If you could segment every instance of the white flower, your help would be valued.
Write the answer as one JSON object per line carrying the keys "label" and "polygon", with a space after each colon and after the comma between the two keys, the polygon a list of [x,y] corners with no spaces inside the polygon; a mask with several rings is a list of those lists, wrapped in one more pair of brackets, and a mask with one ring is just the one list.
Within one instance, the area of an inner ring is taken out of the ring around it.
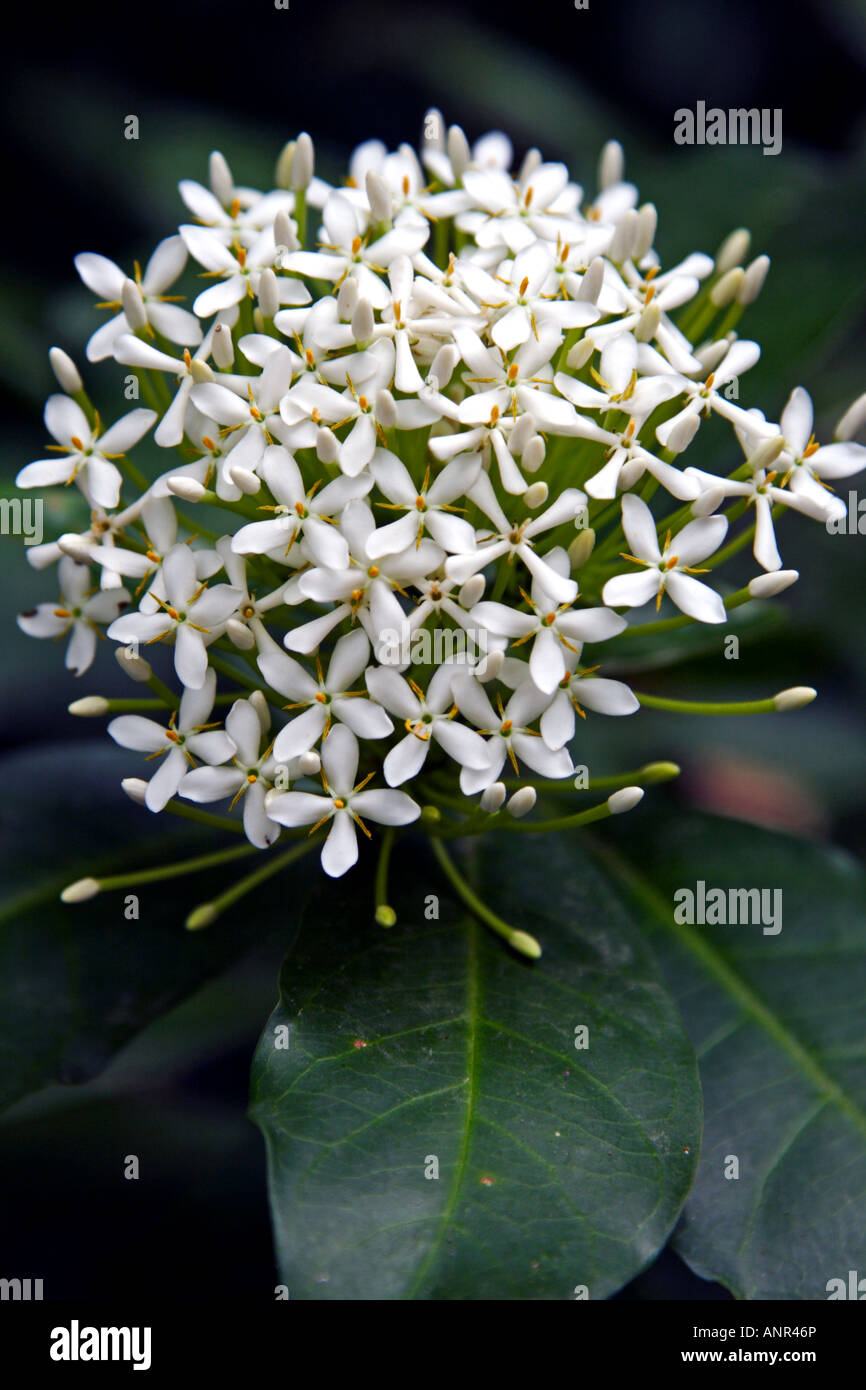
{"label": "white flower", "polygon": [[[222,757],[206,759],[212,763],[222,763],[232,757],[234,766],[214,766],[200,767],[185,773],[179,785],[180,796],[199,804],[232,798],[230,809],[243,797],[243,828],[250,842],[260,849],[268,848],[279,837],[280,827],[266,815],[266,798],[281,765],[266,746],[263,752],[260,745],[267,736],[270,721],[265,722],[252,701],[243,698],[233,704],[226,718],[225,728],[231,747]],[[267,708],[263,700],[260,707],[266,714]]]}
{"label": "white flower", "polygon": [[503,263],[495,277],[471,262],[458,263],[459,274],[465,287],[485,308],[493,311],[490,338],[506,354],[532,337],[539,339],[539,326],[549,320],[562,332],[596,323],[601,311],[592,303],[559,298],[546,289],[551,277],[554,260],[552,249],[537,241],[518,253],[510,263]]}
{"label": "white flower", "polygon": [[429,468],[420,487],[416,487],[407,469],[394,454],[380,448],[371,460],[371,471],[377,486],[389,502],[376,505],[406,512],[404,516],[378,529],[367,542],[367,553],[374,559],[399,552],[419,543],[425,529],[442,549],[451,553],[465,553],[475,549],[475,533],[469,522],[457,515],[456,500],[468,492],[478,478],[481,468],[480,455],[457,458],[446,466],[431,483]]}
{"label": "white flower", "polygon": [[56,394],[48,398],[44,413],[45,425],[58,444],[49,448],[64,456],[36,461],[25,466],[16,476],[16,485],[23,489],[75,482],[92,506],[112,510],[118,505],[123,477],[114,460],[120,458],[141,439],[157,418],[156,411],[135,408],[100,436],[99,419],[92,430],[82,408],[67,396]]}
{"label": "white flower", "polygon": [[75,264],[82,281],[104,302],[99,306],[117,310],[115,317],[103,325],[91,336],[86,349],[88,360],[97,362],[111,356],[118,336],[135,332],[141,324],[130,321],[123,309],[124,297],[131,290],[138,317],[142,317],[149,329],[182,346],[194,347],[201,341],[202,330],[195,316],[175,303],[165,293],[183,272],[187,259],[187,252],[181,236],[173,235],[160,242],[148,262],[143,277],[135,267],[135,280],[131,281],[116,264],[104,256],[92,253],[82,253],[75,257]]}
{"label": "white flower", "polygon": [[478,246],[484,248],[506,247],[515,254],[529,246],[538,238],[555,242],[558,236],[567,241],[574,225],[573,219],[580,197],[580,190],[569,183],[568,170],[564,164],[542,163],[523,171],[516,182],[499,170],[466,170],[463,176],[463,186],[480,213],[472,211],[458,215],[456,225],[472,233]]}
{"label": "white flower", "polygon": [[263,646],[258,657],[258,664],[269,685],[292,702],[287,709],[303,708],[305,712],[289,721],[279,732],[274,743],[274,752],[278,760],[287,762],[312,749],[322,736],[326,736],[334,720],[344,723],[360,738],[371,740],[387,737],[393,730],[393,724],[383,709],[366,698],[364,690],[350,689],[368,664],[371,644],[362,629],[356,629],[337,640],[325,676],[320,663],[316,658],[318,680],[314,679],[300,664],[274,645]]}
{"label": "white flower", "polygon": [[479,735],[454,719],[458,711],[453,701],[451,686],[454,672],[446,663],[434,672],[426,696],[416,682],[408,681],[395,670],[384,667],[370,667],[366,674],[367,687],[376,701],[404,721],[406,736],[388,752],[383,765],[384,774],[389,786],[398,786],[420,773],[434,739],[459,766],[478,770],[486,768],[490,756],[488,747]]}
{"label": "white flower", "polygon": [[779,459],[778,471],[786,476],[791,492],[822,508],[828,517],[845,515],[845,503],[829,494],[827,480],[851,476],[866,467],[866,447],[850,441],[843,441],[821,446],[815,442],[813,432],[813,412],[811,399],[803,387],[796,387],[792,392],[780,418],[780,428],[787,445]]}
{"label": "white flower", "polygon": [[[264,228],[257,236],[249,248],[240,246],[233,252],[211,229],[184,224],[179,230],[184,242],[190,253],[205,269],[206,274],[219,281],[199,294],[193,304],[193,311],[202,318],[237,305],[246,297],[257,298],[262,270],[273,267],[279,253],[271,226]],[[299,305],[310,303],[309,291],[295,278],[277,276],[279,303]]]}
{"label": "white flower", "polygon": [[548,747],[556,749],[570,743],[575,733],[575,712],[585,719],[582,705],[591,710],[611,716],[625,716],[636,712],[640,707],[638,699],[626,683],[575,670],[567,670],[551,703],[541,716],[540,729],[543,738]]}
{"label": "white flower", "polygon": [[174,545],[164,560],[161,572],[167,598],[161,600],[161,610],[155,614],[131,613],[115,620],[107,635],[120,643],[150,643],[173,636],[175,671],[184,688],[201,689],[205,683],[208,667],[206,643],[219,636],[225,623],[237,608],[241,595],[237,590],[223,583],[209,587],[198,579],[194,555],[184,543]]}
{"label": "white flower", "polygon": [[572,760],[564,747],[554,750],[548,747],[540,734],[528,727],[550,704],[550,696],[540,691],[529,678],[519,685],[504,707],[498,698],[499,712],[495,711],[486,693],[473,675],[458,672],[454,677],[452,687],[455,701],[461,713],[489,738],[490,760],[486,768],[479,770],[465,766],[460,775],[461,790],[468,796],[483,790],[497,780],[507,758],[511,761],[516,775],[520,775],[518,758],[542,777],[562,778],[573,772]]}
{"label": "white flower", "polygon": [[359,751],[356,736],[344,725],[335,725],[322,746],[322,771],[325,796],[296,792],[271,794],[267,808],[269,817],[290,828],[312,824],[315,829],[329,821],[331,825],[321,856],[322,867],[330,877],[341,877],[358,859],[356,824],[369,836],[364,819],[390,826],[404,825],[416,821],[421,809],[407,794],[393,790],[363,790],[373,773],[356,786]]}
{"label": "white flower", "polygon": [[108,726],[109,735],[122,747],[145,753],[151,758],[164,756],[148,785],[144,802],[151,811],[160,812],[176,794],[190,764],[195,767],[195,756],[209,763],[220,763],[235,754],[235,743],[226,731],[208,726],[216,692],[216,673],[210,670],[200,688],[184,692],[177,713],[173,712],[166,728],[154,720],[138,715],[125,715],[115,718]]}
{"label": "white flower", "polygon": [[[625,629],[626,620],[604,608],[571,609],[569,604],[559,605],[544,588],[542,580],[534,579],[530,595],[522,594],[531,611],[525,613],[496,602],[481,602],[471,610],[470,618],[480,623],[495,635],[518,639],[515,647],[533,638],[529,662],[529,673],[534,684],[544,693],[552,695],[566,674],[566,657],[563,649],[579,654],[578,643],[602,641]],[[569,562],[566,551],[558,548],[545,555],[545,563],[560,576],[568,576]]]}
{"label": "white flower", "polygon": [[426,243],[429,233],[428,227],[414,222],[393,227],[376,240],[368,243],[362,214],[342,192],[334,192],[328,197],[323,209],[323,228],[318,252],[297,251],[284,256],[282,260],[283,267],[290,272],[338,283],[348,274],[357,279],[360,296],[369,300],[374,309],[383,309],[389,301],[388,289],[379,276],[398,255],[414,255]]}
{"label": "white flower", "polygon": [[655,597],[658,609],[664,591],[683,612],[700,622],[717,623],[725,620],[726,612],[723,602],[716,592],[693,577],[695,563],[702,561],[718,549],[727,531],[728,523],[725,517],[706,517],[690,522],[673,538],[668,534],[663,551],[658,545],[656,523],[646,503],[631,493],[622,499],[623,529],[634,554],[625,557],[643,567],[640,573],[617,575],[605,584],[602,594],[603,602],[612,607],[638,607]]}
{"label": "white flower", "polygon": [[66,651],[65,666],[74,676],[79,676],[91,666],[96,652],[98,630],[114,621],[130,601],[129,594],[122,587],[93,592],[90,587],[91,573],[89,566],[64,555],[58,566],[60,598],[57,602],[40,603],[35,609],[24,611],[17,616],[18,626],[30,637],[56,639],[68,634],[70,638]]}
{"label": "white flower", "polygon": [[325,519],[338,519],[349,502],[365,495],[374,483],[370,476],[358,478],[338,477],[319,491],[305,492],[300,469],[291,454],[281,446],[273,446],[265,449],[259,472],[276,500],[275,504],[262,504],[262,509],[273,512],[272,519],[248,523],[240,528],[232,539],[231,546],[236,553],[251,555],[279,552],[287,555],[296,541],[303,537],[305,556],[316,564],[333,569],[345,569],[349,564],[348,543],[339,530]]}

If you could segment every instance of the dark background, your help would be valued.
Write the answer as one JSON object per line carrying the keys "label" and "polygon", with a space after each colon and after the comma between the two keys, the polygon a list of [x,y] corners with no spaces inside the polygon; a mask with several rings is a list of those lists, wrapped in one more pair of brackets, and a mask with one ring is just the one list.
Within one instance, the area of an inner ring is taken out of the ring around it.
{"label": "dark background", "polygon": [[[335,180],[351,147],[368,137],[417,144],[426,107],[436,104],[473,139],[492,127],[509,131],[518,156],[535,144],[593,192],[598,149],[612,135],[625,144],[628,172],[660,210],[658,246],[665,263],[694,248],[712,252],[729,229],[745,223],[755,231],[754,252],[770,251],[774,271],[746,329],[764,344],[764,358],[748,380],[748,401],[776,414],[798,381],[811,390],[825,440],[841,410],[866,386],[866,162],[863,155],[866,10],[857,0],[700,4],[687,0],[594,0],[581,12],[568,0],[539,0],[514,11],[505,4],[295,0],[283,11],[267,0],[182,0],[173,5],[30,5],[4,23],[2,268],[0,272],[0,386],[3,397],[0,485],[7,496],[17,468],[42,452],[41,402],[53,386],[45,350],[57,341],[84,364],[83,343],[95,324],[90,297],[73,272],[72,255],[87,248],[129,265],[186,217],[175,189],[178,177],[205,178],[209,149],[222,148],[241,183],[266,186],[282,143],[306,127],[316,139],[319,172]],[[244,1117],[250,1055],[275,996],[279,950],[272,944],[137,1038],[99,1079],[81,1087],[57,1087],[11,1110],[2,1125],[0,1236],[3,1272],[45,1276],[47,1297],[138,1293],[174,1298],[271,1294],[273,1284],[261,1141]],[[804,572],[783,618],[743,653],[735,683],[743,697],[802,682],[820,687],[821,701],[786,724],[784,738],[757,719],[720,731],[652,715],[615,735],[593,725],[616,766],[632,757],[676,757],[688,770],[677,795],[697,804],[815,833],[862,853],[865,837],[863,537],[828,535],[794,518],[784,532],[785,563]],[[109,693],[119,679],[106,669],[78,684],[64,674],[52,644],[28,642],[11,625],[13,611],[49,596],[50,580],[28,569],[17,541],[0,540],[5,658],[0,675],[3,746],[95,734],[63,715],[65,702],[91,690]],[[700,99],[711,105],[782,108],[784,151],[770,159],[757,148],[685,150],[673,145],[673,112]],[[666,1254],[621,1297],[659,1299],[725,1297]],[[698,694],[732,677],[699,653],[658,688]],[[143,1179],[124,1182],[117,1153],[141,1156]],[[129,113],[140,119],[139,142],[122,137]],[[65,527],[62,498],[49,534]]]}

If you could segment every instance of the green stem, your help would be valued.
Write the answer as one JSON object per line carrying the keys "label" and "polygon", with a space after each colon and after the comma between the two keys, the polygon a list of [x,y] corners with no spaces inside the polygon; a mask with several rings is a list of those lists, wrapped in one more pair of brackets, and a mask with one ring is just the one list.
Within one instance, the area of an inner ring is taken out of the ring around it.
{"label": "green stem", "polygon": [[189,930],[198,930],[209,925],[234,903],[289,865],[309,853],[320,845],[324,837],[320,835],[315,837],[309,837],[303,842],[295,845],[284,853],[271,858],[262,866],[240,880],[231,888],[211,901],[201,904],[189,914],[185,924]]}
{"label": "green stem", "polygon": [[537,959],[541,954],[541,948],[535,938],[514,928],[489,909],[458,870],[453,860],[440,840],[430,837],[430,845],[443,872],[454,890],[471,912],[516,950],[528,958]]}
{"label": "green stem", "polygon": [[213,868],[256,852],[256,847],[248,843],[151,869],[99,879],[100,891],[105,891],[175,878]]}
{"label": "green stem", "polygon": [[375,919],[380,926],[387,927],[393,926],[396,921],[396,915],[393,908],[388,903],[388,876],[390,860],[394,839],[394,830],[390,828],[385,831],[382,837],[375,879]]}

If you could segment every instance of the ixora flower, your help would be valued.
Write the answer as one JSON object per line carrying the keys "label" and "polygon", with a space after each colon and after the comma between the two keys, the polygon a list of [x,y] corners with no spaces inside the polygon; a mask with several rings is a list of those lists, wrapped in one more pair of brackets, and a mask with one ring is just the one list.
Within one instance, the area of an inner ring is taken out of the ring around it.
{"label": "ixora flower", "polygon": [[[470,141],[430,112],[420,153],[367,140],[354,153],[342,188],[314,177],[314,147],[306,132],[280,154],[273,190],[245,188],[215,151],[204,183],[182,181],[177,228],[168,227],[142,275],[89,250],[75,260],[82,278],[115,313],[88,341],[88,362],[112,359],[137,379],[142,406],[102,428],[118,404],[56,347],[50,360],[60,387],[45,407],[53,457],[25,465],[17,479],[23,489],[70,485],[82,515],[29,559],[40,573],[57,564],[60,595],[19,616],[26,634],[70,638],[66,664],[79,675],[94,659],[100,627],[119,645],[118,661],[144,699],[85,696],[70,707],[76,715],[113,715],[108,732],[121,746],[161,760],[149,783],[132,776],[122,784],[133,800],[245,834],[261,866],[187,919],[199,929],[254,886],[319,845],[326,875],[346,874],[368,837],[377,841],[376,919],[390,924],[386,875],[395,835],[426,833],[452,886],[474,912],[480,902],[446,849],[448,839],[491,832],[532,833],[580,825],[636,807],[645,786],[678,769],[602,779],[612,794],[598,802],[573,772],[592,762],[595,720],[634,714],[660,698],[633,689],[659,628],[720,623],[745,603],[770,601],[798,576],[782,564],[780,529],[790,509],[823,524],[843,509],[831,486],[866,467],[866,449],[852,438],[865,419],[859,401],[844,414],[833,439],[817,436],[808,392],[795,386],[777,422],[740,397],[762,349],[737,328],[768,267],[764,257],[742,270],[750,236],[740,229],[711,257],[698,250],[664,268],[654,247],[658,214],[626,179],[619,145],[604,146],[598,191],[586,195],[565,166],[531,150],[520,163],[502,131]],[[760,700],[695,704],[664,696],[663,707],[705,714],[779,712],[806,704],[816,692],[802,686]],[[515,949],[535,957],[540,945],[490,912],[479,915]],[[750,580],[731,577],[749,544],[765,573]],[[66,890],[66,901],[81,900],[102,886],[91,878]],[[631,612],[653,602],[646,622]],[[167,468],[167,449],[186,457]]]}

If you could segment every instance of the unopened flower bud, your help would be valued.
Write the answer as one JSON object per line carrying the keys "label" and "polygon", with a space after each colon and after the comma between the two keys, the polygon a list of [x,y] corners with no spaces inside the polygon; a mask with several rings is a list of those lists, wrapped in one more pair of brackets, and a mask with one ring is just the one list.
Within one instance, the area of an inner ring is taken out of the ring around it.
{"label": "unopened flower bud", "polygon": [[595,350],[595,345],[590,337],[583,336],[569,351],[566,358],[567,365],[574,371],[579,371],[591,358]]}
{"label": "unopened flower bud", "polygon": [[548,497],[549,491],[547,483],[543,481],[537,481],[530,486],[523,494],[523,499],[526,506],[529,510],[535,510],[546,502]]}
{"label": "unopened flower bud", "polygon": [[463,608],[470,609],[480,602],[485,590],[485,580],[483,574],[477,574],[470,577],[462,586],[459,591],[458,598],[459,602]]}
{"label": "unopened flower bud", "polygon": [[697,433],[700,425],[700,418],[698,414],[688,414],[682,416],[671,430],[666,446],[670,453],[676,455],[684,452]]}
{"label": "unopened flower bud", "polygon": [[314,171],[314,144],[308,133],[302,132],[298,137],[291,166],[290,183],[291,188],[296,191],[302,191],[306,189],[312,179]]}
{"label": "unopened flower bud", "polygon": [[748,458],[748,464],[755,472],[771,467],[779,457],[786,447],[786,442],[783,435],[777,434],[762,441]]}
{"label": "unopened flower bud", "polygon": [[369,168],[365,180],[365,188],[372,218],[375,223],[390,222],[392,214],[392,201],[390,189],[380,174]]}
{"label": "unopened flower bud", "polygon": [[628,209],[619,220],[607,252],[608,258],[615,264],[620,264],[632,258],[638,229],[638,215],[635,209]]}
{"label": "unopened flower bud", "polygon": [[340,287],[337,298],[338,317],[345,322],[351,319],[359,297],[359,287],[357,279],[352,276],[348,276]]}
{"label": "unopened flower bud", "polygon": [[459,353],[453,345],[445,344],[438,350],[428,371],[427,382],[432,386],[436,383],[434,389],[441,391],[445,389],[449,382],[459,359]]}
{"label": "unopened flower bud", "polygon": [[606,800],[611,815],[619,815],[632,809],[643,799],[644,793],[643,787],[631,786],[616,791]]}
{"label": "unopened flower bud", "polygon": [[206,496],[206,490],[203,485],[191,477],[176,474],[168,479],[166,485],[171,493],[190,503],[200,502]]}
{"label": "unopened flower bud", "polygon": [[774,705],[777,711],[790,711],[799,709],[811,703],[817,697],[817,691],[810,687],[800,686],[786,689],[776,694],[773,698]]}
{"label": "unopened flower bud", "polygon": [[624,170],[624,153],[621,144],[615,140],[609,140],[603,147],[600,155],[598,169],[598,187],[602,190],[622,181]]}
{"label": "unopened flower bud", "polygon": [[372,337],[375,325],[373,309],[368,299],[362,297],[357,302],[351,318],[351,330],[356,342],[366,342]]}
{"label": "unopened flower bud", "polygon": [[262,691],[257,689],[251,692],[249,696],[249,702],[253,707],[258,717],[263,734],[269,730],[271,725],[270,711],[265,697]]}
{"label": "unopened flower bud", "polygon": [[136,683],[145,683],[152,678],[153,673],[151,664],[132,647],[119,646],[115,650],[115,657],[122,670]]}
{"label": "unopened flower bud", "polygon": [[866,392],[863,392],[844,413],[840,419],[834,431],[834,439],[845,442],[854,438],[860,431],[866,423]]}
{"label": "unopened flower bud", "polygon": [[641,775],[644,781],[654,784],[671,780],[681,775],[681,769],[679,765],[671,761],[657,761],[645,765],[641,770]]}
{"label": "unopened flower bud", "polygon": [[261,480],[254,472],[239,465],[229,466],[225,469],[229,478],[245,495],[255,495],[261,490]]}
{"label": "unopened flower bud", "polygon": [[536,804],[537,794],[534,788],[530,786],[524,786],[512,795],[506,805],[506,810],[513,818],[521,818],[530,812]]}
{"label": "unopened flower bud", "polygon": [[296,141],[289,141],[283,147],[278,157],[275,168],[275,184],[277,188],[288,190],[290,187],[291,173],[296,145]]}
{"label": "unopened flower bud", "polygon": [[212,355],[215,363],[220,370],[227,370],[232,367],[234,360],[234,349],[231,330],[226,323],[217,323],[214,328],[212,339]]}
{"label": "unopened flower bud", "polygon": [[446,149],[456,181],[459,182],[464,172],[471,160],[471,151],[465,135],[461,127],[457,125],[453,125],[448,129]]}
{"label": "unopened flower bud", "polygon": [[694,355],[701,363],[704,375],[708,375],[713,372],[729,351],[732,339],[724,337],[715,341],[702,344],[694,351]]}
{"label": "unopened flower bud", "polygon": [[378,925],[387,928],[391,928],[396,924],[397,918],[395,910],[387,904],[381,904],[376,908],[375,915],[375,920]]}
{"label": "unopened flower bud", "polygon": [[259,276],[258,295],[259,307],[263,316],[267,320],[273,318],[280,308],[279,289],[276,276],[272,267],[265,267]]}
{"label": "unopened flower bud", "polygon": [[432,149],[444,149],[445,142],[444,133],[444,118],[438,108],[430,107],[425,114],[423,125],[423,136],[425,147]]}
{"label": "unopened flower bud", "polygon": [[724,275],[727,271],[743,262],[748,254],[751,241],[751,234],[746,228],[740,228],[731,232],[718,249],[715,259],[715,270],[718,275]]}
{"label": "unopened flower bud", "polygon": [[735,299],[742,287],[745,277],[745,272],[741,266],[735,266],[726,272],[712,288],[709,293],[710,302],[717,308],[725,307]]}
{"label": "unopened flower bud", "polygon": [[795,570],[780,570],[764,573],[752,579],[748,585],[749,594],[755,598],[767,598],[772,597],[782,592],[798,580],[799,572]]}
{"label": "unopened flower bud", "polygon": [[591,527],[586,527],[579,532],[570,543],[567,551],[570,563],[572,569],[579,569],[588,559],[595,545],[596,533]]}
{"label": "unopened flower bud", "polygon": [[525,470],[531,474],[538,471],[544,461],[546,447],[542,435],[534,435],[528,442],[523,450],[522,463]]}
{"label": "unopened flower bud", "polygon": [[693,517],[700,518],[711,515],[725,501],[725,494],[722,487],[711,486],[701,493],[691,504],[690,512]]}
{"label": "unopened flower bud", "polygon": [[319,754],[314,750],[310,750],[300,755],[299,760],[299,769],[302,775],[309,777],[318,775],[321,769],[321,759]]}
{"label": "unopened flower bud", "polygon": [[273,233],[275,245],[279,254],[275,260],[275,268],[282,269],[282,257],[284,253],[290,254],[300,249],[295,226],[285,209],[280,209],[275,216],[273,228]]}
{"label": "unopened flower bud", "polygon": [[633,332],[638,342],[648,342],[652,340],[659,328],[661,317],[661,309],[657,299],[653,299],[643,310]]}
{"label": "unopened flower bud", "polygon": [[126,278],[123,283],[121,290],[121,302],[124,314],[133,333],[143,329],[147,323],[147,316],[142,297],[138,287],[132,279]]}
{"label": "unopened flower bud", "polygon": [[74,716],[83,717],[98,717],[108,713],[110,708],[108,700],[99,696],[87,696],[71,702],[68,706],[68,712]]}
{"label": "unopened flower bud", "polygon": [[519,416],[511,429],[508,439],[509,451],[516,456],[521,456],[528,442],[536,432],[536,422],[534,416],[528,412]]}
{"label": "unopened flower bud", "polygon": [[89,563],[92,543],[76,533],[65,533],[59,537],[57,544],[62,553],[71,557],[79,563]]}
{"label": "unopened flower bud", "polygon": [[489,814],[494,814],[500,810],[506,800],[506,789],[504,783],[497,781],[485,789],[480,800],[481,809]]}
{"label": "unopened flower bud", "polygon": [[121,780],[121,788],[131,801],[138,805],[144,806],[146,803],[146,796],[148,785],[147,781],[141,778],[135,777],[128,777]]}
{"label": "unopened flower bud", "polygon": [[657,228],[658,216],[655,206],[651,203],[646,203],[638,211],[638,222],[633,253],[633,258],[638,262],[644,258],[652,248]]}
{"label": "unopened flower bud", "polygon": [[578,292],[575,298],[581,302],[595,303],[602,288],[605,275],[605,260],[598,255],[590,264],[581,280]]}
{"label": "unopened flower bud", "polygon": [[765,281],[770,265],[770,258],[762,254],[750,263],[746,270],[743,282],[737,295],[737,302],[742,305],[751,304],[759,295]]}
{"label": "unopened flower bud", "polygon": [[197,357],[193,357],[190,362],[189,373],[195,385],[199,385],[211,383],[214,379],[214,374],[208,363]]}
{"label": "unopened flower bud", "polygon": [[208,167],[210,187],[216,198],[225,208],[229,208],[235,197],[233,176],[227,162],[222,154],[218,151],[214,151],[210,154]]}
{"label": "unopened flower bud", "polygon": [[535,147],[530,147],[527,151],[521,164],[517,177],[517,181],[521,186],[525,185],[526,181],[543,162],[543,158],[540,150]]}
{"label": "unopened flower bud", "polygon": [[70,884],[61,892],[60,897],[64,903],[72,904],[85,901],[97,895],[100,891],[101,886],[98,880],[92,877],[85,877]]}
{"label": "unopened flower bud", "polygon": [[49,361],[53,372],[62,390],[71,396],[83,391],[83,383],[80,375],[72,359],[62,348],[52,347],[49,353]]}
{"label": "unopened flower bud", "polygon": [[203,929],[212,924],[219,914],[217,907],[212,903],[205,903],[193,910],[186,919],[185,925],[187,930],[194,931]]}

